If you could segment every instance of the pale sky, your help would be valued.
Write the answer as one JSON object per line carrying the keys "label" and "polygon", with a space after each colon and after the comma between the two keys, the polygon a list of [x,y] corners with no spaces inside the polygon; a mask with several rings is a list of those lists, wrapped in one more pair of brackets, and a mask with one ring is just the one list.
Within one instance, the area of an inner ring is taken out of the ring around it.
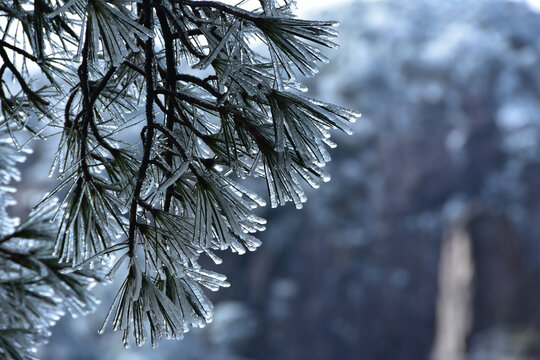
{"label": "pale sky", "polygon": [[519,1],[523,1],[529,4],[531,8],[537,11],[540,11],[540,0],[521,0]]}
{"label": "pale sky", "polygon": [[[300,17],[312,15],[314,13],[320,12],[327,8],[336,7],[350,3],[354,2],[354,0],[296,0],[298,9],[297,13]],[[526,3],[534,10],[540,12],[540,0],[507,0],[509,1],[522,2]]]}
{"label": "pale sky", "polygon": [[302,16],[310,15],[314,12],[319,12],[327,8],[334,7],[338,7],[338,6],[353,2],[353,0],[296,0],[298,10],[297,15]]}

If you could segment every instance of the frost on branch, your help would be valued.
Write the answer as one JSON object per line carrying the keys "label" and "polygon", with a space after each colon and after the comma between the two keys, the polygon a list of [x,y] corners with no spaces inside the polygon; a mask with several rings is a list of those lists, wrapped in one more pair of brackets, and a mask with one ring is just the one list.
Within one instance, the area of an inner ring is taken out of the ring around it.
{"label": "frost on branch", "polygon": [[[58,225],[52,254],[76,270],[105,257],[117,257],[109,275],[126,266],[127,274],[105,321],[112,321],[113,329],[123,331],[126,347],[133,337],[138,346],[149,337],[154,345],[160,338],[180,338],[192,326],[203,326],[212,320],[212,306],[202,290],[228,286],[225,276],[201,268],[199,261],[203,253],[219,265],[217,251],[229,249],[239,254],[255,250],[261,243],[253,234],[265,229],[265,220],[252,213],[256,207],[265,205],[263,198],[242,186],[245,178],[256,177],[265,179],[272,208],[292,201],[299,209],[306,200],[305,186],[317,187],[331,177],[322,169],[329,160],[330,130],[337,129],[350,134],[350,125],[360,114],[304,96],[295,74],[311,75],[318,71],[317,63],[326,60],[318,47],[334,47],[335,22],[300,20],[292,15],[289,2],[265,1],[255,11],[214,1],[166,0],[121,1],[110,0],[18,1],[9,9],[0,6],[0,16],[26,26],[4,29],[11,43],[0,42],[0,50],[25,62],[36,63],[49,81],[46,106],[40,92],[33,90],[28,71],[15,76],[22,90],[14,97],[1,92],[5,119],[30,128],[36,139],[50,128],[60,133],[60,144],[52,167],[61,182],[37,207],[37,212],[53,212]],[[35,121],[29,122],[10,105],[17,101],[29,108]],[[43,28],[27,23],[21,15],[33,8]],[[38,41],[19,44],[37,36]],[[53,197],[63,197],[58,206]]]}

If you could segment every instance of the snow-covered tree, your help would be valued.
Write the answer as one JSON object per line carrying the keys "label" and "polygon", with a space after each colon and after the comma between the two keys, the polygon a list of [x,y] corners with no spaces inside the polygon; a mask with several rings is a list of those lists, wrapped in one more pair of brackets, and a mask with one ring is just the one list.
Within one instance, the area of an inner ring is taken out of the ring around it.
{"label": "snow-covered tree", "polygon": [[[328,131],[335,128],[348,132],[358,113],[304,96],[294,74],[308,76],[317,72],[317,62],[326,60],[317,47],[333,47],[334,22],[300,20],[293,15],[290,1],[263,0],[232,5],[214,1],[172,0],[9,0],[0,2],[0,57],[1,151],[0,288],[0,355],[15,359],[31,359],[36,345],[46,337],[48,329],[65,310],[80,314],[92,309],[95,301],[90,288],[96,282],[112,277],[121,267],[128,270],[103,326],[112,321],[113,329],[122,331],[126,347],[133,340],[139,346],[150,336],[153,345],[161,338],[180,338],[193,326],[202,327],[212,319],[213,307],[202,290],[229,286],[224,275],[200,268],[199,257],[203,255],[220,264],[216,251],[228,249],[240,254],[257,249],[261,242],[251,234],[264,229],[265,220],[255,215],[252,209],[265,204],[263,198],[242,186],[243,180],[254,176],[265,179],[272,208],[292,200],[299,209],[305,201],[304,185],[315,187],[330,178],[323,168],[330,158],[326,147],[334,147]],[[13,204],[7,185],[19,176],[16,165],[30,140],[45,139],[56,135],[60,138],[51,173],[59,177],[59,185],[44,196],[26,220],[20,222],[8,216],[5,208]]]}

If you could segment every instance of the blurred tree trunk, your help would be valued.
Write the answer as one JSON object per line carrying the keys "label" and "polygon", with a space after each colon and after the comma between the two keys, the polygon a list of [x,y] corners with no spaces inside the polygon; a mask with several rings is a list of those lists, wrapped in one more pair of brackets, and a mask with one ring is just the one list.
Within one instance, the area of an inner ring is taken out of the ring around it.
{"label": "blurred tree trunk", "polygon": [[471,320],[473,309],[473,293],[475,272],[471,237],[466,228],[464,221],[456,221],[450,225],[443,238],[439,267],[439,289],[436,312],[436,332],[433,356],[433,360],[452,360],[457,359],[466,352],[466,340],[471,328]]}
{"label": "blurred tree trunk", "polygon": [[517,305],[518,296],[522,286],[523,273],[522,258],[516,238],[506,215],[493,215],[484,210],[472,210],[468,209],[460,218],[449,225],[442,242],[439,270],[439,289],[437,303],[437,323],[433,354],[433,360],[455,360],[465,357],[471,339],[482,332],[497,326],[508,326],[515,322],[519,309]]}

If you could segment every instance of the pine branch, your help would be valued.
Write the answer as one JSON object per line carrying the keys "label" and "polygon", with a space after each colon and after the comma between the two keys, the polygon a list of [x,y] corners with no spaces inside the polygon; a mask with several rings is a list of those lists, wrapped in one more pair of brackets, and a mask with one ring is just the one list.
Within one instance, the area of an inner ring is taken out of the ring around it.
{"label": "pine branch", "polygon": [[[143,150],[143,156],[138,173],[135,187],[129,211],[128,246],[129,244],[128,256],[133,259],[135,248],[135,234],[137,219],[137,206],[140,202],[140,195],[144,181],[146,177],[150,159],[150,155],[154,137],[154,117],[153,108],[155,92],[154,85],[154,47],[152,39],[148,39],[145,44],[144,53],[145,51],[145,74],[146,96],[145,103],[146,121],[147,125],[141,132],[141,137],[144,137]],[[152,14],[152,5],[151,0],[143,0],[142,11],[144,22],[144,26],[148,29],[153,29]]]}
{"label": "pine branch", "polygon": [[[224,276],[199,268],[199,256],[206,254],[217,263],[221,261],[212,251],[228,249],[239,254],[256,249],[261,242],[249,233],[264,230],[264,221],[253,214],[253,209],[266,203],[232,179],[231,170],[240,178],[259,177],[265,178],[272,207],[292,201],[299,207],[305,198],[302,181],[314,187],[327,177],[322,168],[329,158],[326,148],[329,128],[348,129],[345,124],[356,117],[349,111],[295,94],[294,72],[309,74],[316,69],[315,62],[324,59],[315,47],[331,45],[333,23],[301,20],[291,17],[286,10],[272,6],[252,11],[215,1],[171,0],[144,0],[140,3],[102,0],[64,2],[64,6],[44,0],[34,3],[34,13],[23,11],[29,2],[15,0],[7,12],[0,3],[0,11],[7,14],[8,24],[0,42],[0,105],[7,120],[1,124],[24,124],[36,109],[48,117],[48,125],[62,128],[60,145],[54,162],[62,181],[37,207],[59,211],[54,247],[57,257],[24,259],[1,252],[21,239],[15,228],[0,235],[0,256],[36,272],[36,264],[56,279],[64,279],[50,261],[68,261],[74,270],[117,252],[121,257],[110,270],[112,274],[129,258],[129,273],[111,307],[113,328],[123,330],[125,344],[133,334],[137,345],[142,344],[148,327],[153,342],[160,338],[179,338],[192,326],[200,326],[212,320],[212,306],[202,291],[202,286],[212,290],[228,285]],[[35,92],[30,89],[25,60],[38,61],[48,59],[40,69],[54,86]],[[79,19],[85,19],[84,38],[76,54],[64,41],[65,34],[76,40],[81,24]],[[23,89],[13,96],[2,78],[9,70]],[[122,140],[130,127],[140,130],[140,144]],[[260,37],[269,54],[250,47],[250,36]],[[28,39],[32,53],[10,44],[9,39]],[[80,55],[81,63],[75,72],[71,56]],[[53,201],[54,195],[65,194],[61,207]],[[22,70],[6,53],[23,60]],[[184,71],[179,65],[183,58],[193,71]],[[0,352],[7,346],[0,328]],[[142,269],[135,254],[140,252],[146,264]],[[0,180],[9,179],[0,163]],[[41,91],[47,91],[51,101],[46,103]],[[142,154],[132,150],[142,143]],[[63,293],[68,300],[77,295]],[[35,237],[41,231],[28,231]]]}
{"label": "pine branch", "polygon": [[[159,21],[164,40],[166,63],[166,88],[173,91],[176,87],[176,79],[177,75],[176,70],[176,64],[174,44],[174,40],[167,19],[166,12],[162,6],[156,7],[156,11]],[[169,109],[166,112],[166,127],[170,132],[173,128],[174,124],[174,115],[171,109],[173,106],[174,99],[167,97],[165,106]],[[166,192],[164,203],[164,210],[169,211],[171,204],[172,194],[173,188],[169,187]],[[172,153],[168,150],[165,155],[165,161],[169,168],[172,164]],[[168,141],[168,147],[171,148],[174,142],[170,139]]]}
{"label": "pine branch", "polygon": [[[89,26],[86,30],[85,38],[82,50],[82,62],[79,68],[78,73],[80,81],[80,85],[82,96],[82,102],[83,108],[81,112],[83,119],[82,127],[80,127],[81,135],[80,151],[81,165],[84,175],[85,181],[91,181],[92,177],[89,170],[87,160],[87,148],[88,128],[89,124],[93,122],[94,115],[92,102],[90,97],[89,74],[88,65],[89,51],[88,53],[90,38],[90,30]],[[77,119],[74,123],[77,124]]]}

